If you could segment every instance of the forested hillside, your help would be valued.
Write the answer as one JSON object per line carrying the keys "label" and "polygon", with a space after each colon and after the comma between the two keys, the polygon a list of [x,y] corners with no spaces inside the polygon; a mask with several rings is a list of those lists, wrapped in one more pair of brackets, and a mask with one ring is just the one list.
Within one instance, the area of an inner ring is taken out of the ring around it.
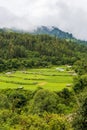
{"label": "forested hillside", "polygon": [[42,66],[59,65],[68,64],[72,64],[78,60],[80,60],[87,57],[87,53],[86,55],[87,50],[87,46],[83,45],[80,45],[76,43],[60,39],[58,39],[58,38],[46,35],[34,35],[25,33],[25,34],[20,33],[8,32],[2,32],[4,31],[0,32],[0,71],[13,68],[16,69],[22,67],[37,67]]}
{"label": "forested hillside", "polygon": [[[72,42],[61,39],[47,35],[36,35],[30,34],[16,33],[8,31],[0,31],[0,71],[4,71],[0,73],[0,98],[1,96],[0,105],[0,129],[3,130],[87,130],[87,62],[86,64],[87,58],[87,46]],[[41,73],[41,71],[31,71],[27,69],[28,68],[48,67],[52,67],[52,65],[66,65],[64,64],[73,65],[70,69],[66,69],[65,72],[60,72],[56,69],[52,69],[50,73],[45,69],[46,73],[42,70],[45,73]],[[61,83],[65,84],[63,80],[69,82],[68,75],[74,77],[72,84],[69,84],[62,89],[61,87]],[[27,84],[31,88],[35,86],[41,80],[42,80],[39,85],[37,89],[27,90],[23,87],[23,84]],[[45,78],[51,83],[46,85],[47,87],[43,89],[42,86],[45,82]],[[55,89],[55,84],[58,81],[57,87],[61,88],[60,92]],[[20,69],[19,73],[10,70]],[[14,89],[13,85],[18,83],[18,87]],[[26,68],[27,71],[23,71],[23,68]],[[52,77],[54,80],[52,85]],[[30,83],[26,82],[23,80],[29,81]],[[47,76],[44,78],[40,76]],[[52,92],[51,87],[54,88]],[[71,75],[75,73],[75,76]],[[10,85],[10,88],[6,87]],[[62,77],[63,75],[63,79],[61,82]],[[9,70],[9,72],[4,72]],[[50,89],[47,89],[48,86]],[[66,73],[67,71],[67,75],[65,75]],[[29,75],[34,74],[36,75]],[[50,78],[46,77],[49,76]],[[24,76],[27,75],[27,77]]]}

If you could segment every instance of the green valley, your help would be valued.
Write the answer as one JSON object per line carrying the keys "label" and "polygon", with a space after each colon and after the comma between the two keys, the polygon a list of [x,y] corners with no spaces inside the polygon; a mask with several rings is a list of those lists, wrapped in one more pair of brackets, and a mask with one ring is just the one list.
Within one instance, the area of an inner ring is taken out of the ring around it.
{"label": "green valley", "polygon": [[76,43],[72,41],[62,39],[44,34],[38,35],[32,34],[7,31],[0,31],[0,100],[0,130],[86,130],[87,128],[87,99],[87,62],[86,64],[87,58],[87,46]]}

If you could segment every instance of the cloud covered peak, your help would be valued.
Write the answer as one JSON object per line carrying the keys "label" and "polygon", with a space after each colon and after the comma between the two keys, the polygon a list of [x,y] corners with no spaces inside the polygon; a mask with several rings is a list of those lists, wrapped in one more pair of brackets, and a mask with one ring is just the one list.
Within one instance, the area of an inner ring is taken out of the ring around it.
{"label": "cloud covered peak", "polygon": [[80,1],[78,0],[57,0],[31,0],[11,0],[5,1],[7,0],[0,0],[0,27],[15,27],[21,29],[27,30],[31,30],[38,26],[44,25],[45,26],[56,26],[67,32],[71,32],[72,33],[78,38],[87,40],[86,32],[87,28],[87,9],[86,4],[87,6],[87,0]]}

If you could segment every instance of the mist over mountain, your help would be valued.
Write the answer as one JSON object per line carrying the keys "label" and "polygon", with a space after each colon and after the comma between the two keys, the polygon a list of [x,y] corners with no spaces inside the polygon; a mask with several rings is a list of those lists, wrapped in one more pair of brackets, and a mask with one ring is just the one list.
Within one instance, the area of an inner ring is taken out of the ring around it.
{"label": "mist over mountain", "polygon": [[2,28],[1,27],[0,32],[12,32],[23,33],[27,33],[37,35],[37,34],[42,35],[40,34],[45,34],[56,37],[61,39],[65,39],[65,40],[74,42],[83,44],[87,44],[87,41],[78,39],[75,37],[74,37],[72,33],[68,32],[66,32],[55,26],[37,26],[39,27],[35,27],[35,30],[34,28],[31,32],[28,28],[27,31],[22,29],[12,28]]}
{"label": "mist over mountain", "polygon": [[59,38],[63,38],[68,39],[66,38],[70,39],[74,39],[74,37],[71,33],[65,32],[54,26],[50,27],[44,26],[40,26],[42,27],[37,27],[37,29],[32,32],[35,34],[46,34],[58,37]]}
{"label": "mist over mountain", "polygon": [[54,36],[58,38],[69,40],[74,42],[83,44],[87,44],[87,41],[78,39],[75,37],[74,37],[72,33],[63,31],[57,27],[53,26],[50,27],[46,26],[39,26],[41,27],[37,27],[33,32],[35,34],[47,34],[51,36]]}

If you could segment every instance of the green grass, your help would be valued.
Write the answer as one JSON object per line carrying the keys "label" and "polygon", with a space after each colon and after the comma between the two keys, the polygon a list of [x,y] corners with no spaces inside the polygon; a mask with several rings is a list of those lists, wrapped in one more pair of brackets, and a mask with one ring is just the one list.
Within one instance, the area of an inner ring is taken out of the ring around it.
{"label": "green grass", "polygon": [[71,84],[73,80],[73,76],[70,75],[66,69],[65,66],[61,66],[65,69],[65,71],[61,72],[57,71],[56,68],[57,67],[38,69],[29,69],[25,71],[20,71],[12,72],[11,74],[1,73],[0,76],[0,89],[12,88],[11,89],[17,88],[21,86],[25,89],[35,90],[36,88],[41,87],[45,89],[48,89],[54,91],[59,91],[66,87],[67,84]]}

